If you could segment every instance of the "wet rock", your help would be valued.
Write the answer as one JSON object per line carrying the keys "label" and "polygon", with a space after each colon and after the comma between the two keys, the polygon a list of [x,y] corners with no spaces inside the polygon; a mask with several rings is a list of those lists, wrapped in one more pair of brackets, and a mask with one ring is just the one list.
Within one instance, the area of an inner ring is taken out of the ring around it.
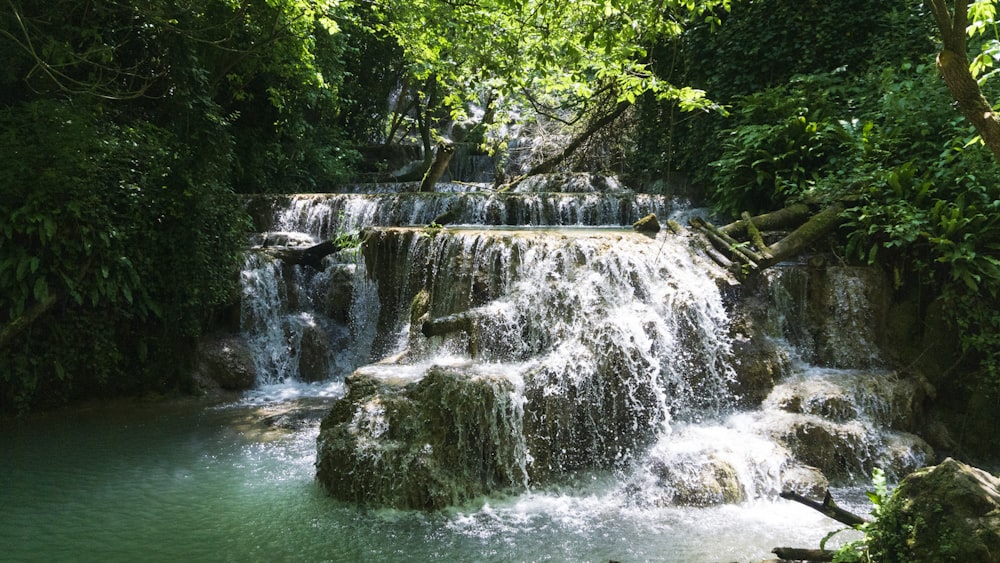
{"label": "wet rock", "polygon": [[325,380],[330,376],[331,351],[329,347],[330,339],[327,333],[319,324],[314,323],[303,326],[299,350],[298,378],[304,382],[312,382]]}
{"label": "wet rock", "polygon": [[769,424],[771,435],[785,445],[800,462],[817,468],[831,480],[846,480],[867,478],[875,467],[880,467],[891,475],[904,475],[933,459],[933,450],[926,442],[912,434],[879,430],[868,421],[859,420],[837,423],[812,415],[789,415],[772,419]]}
{"label": "wet rock", "polygon": [[435,510],[509,487],[525,484],[526,451],[520,432],[520,409],[511,399],[512,383],[503,376],[473,374],[450,368],[433,367],[418,382],[384,380],[359,371],[347,378],[348,393],[323,420],[317,443],[317,478],[331,496],[363,505],[407,509]]}
{"label": "wet rock", "polygon": [[830,486],[829,481],[818,468],[805,465],[792,465],[782,469],[781,478],[783,490],[790,491],[817,501],[822,501]]}
{"label": "wet rock", "polygon": [[883,511],[870,536],[870,550],[876,560],[893,561],[973,561],[986,563],[1000,561],[1000,479],[984,471],[948,458],[938,466],[922,469],[908,476],[901,482]]}
{"label": "wet rock", "polygon": [[239,335],[225,334],[206,337],[199,343],[196,367],[194,376],[197,384],[203,388],[218,387],[225,390],[240,391],[253,388],[258,380],[252,353],[244,338]]}
{"label": "wet rock", "polygon": [[659,462],[651,469],[657,478],[657,484],[665,490],[662,505],[709,506],[738,503],[745,500],[745,494],[735,467],[727,461],[711,455],[691,455],[684,459],[672,459],[669,463]]}
{"label": "wet rock", "polygon": [[759,332],[746,335],[739,335],[732,340],[732,355],[735,361],[736,383],[734,390],[743,406],[757,406],[768,396],[775,384],[788,370],[789,359],[772,341]]}
{"label": "wet rock", "polygon": [[661,226],[655,214],[649,214],[632,224],[634,230],[641,233],[656,234],[661,230]]}
{"label": "wet rock", "polygon": [[324,315],[337,322],[347,324],[350,319],[350,309],[353,297],[355,273],[355,266],[347,264],[336,264],[326,269],[323,275],[327,277],[323,286],[324,290],[319,309]]}

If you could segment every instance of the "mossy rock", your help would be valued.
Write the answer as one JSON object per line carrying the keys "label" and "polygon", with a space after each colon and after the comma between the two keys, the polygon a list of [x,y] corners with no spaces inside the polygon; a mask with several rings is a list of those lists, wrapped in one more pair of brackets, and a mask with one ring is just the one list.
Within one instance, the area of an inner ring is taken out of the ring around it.
{"label": "mossy rock", "polygon": [[348,393],[323,420],[317,442],[317,478],[332,497],[366,506],[405,509],[436,510],[524,483],[525,448],[520,433],[519,409],[512,399],[513,384],[505,377],[464,373],[457,370],[433,367],[418,382],[406,384],[384,380],[358,371],[347,379]]}
{"label": "mossy rock", "polygon": [[916,561],[989,563],[1000,561],[1000,479],[984,471],[949,458],[937,466],[922,469],[906,477],[895,491],[869,534],[869,550],[874,560],[888,562],[912,562]]}
{"label": "mossy rock", "polygon": [[660,224],[655,215],[651,213],[633,223],[633,229],[641,233],[646,233],[653,234],[658,233],[661,229]]}

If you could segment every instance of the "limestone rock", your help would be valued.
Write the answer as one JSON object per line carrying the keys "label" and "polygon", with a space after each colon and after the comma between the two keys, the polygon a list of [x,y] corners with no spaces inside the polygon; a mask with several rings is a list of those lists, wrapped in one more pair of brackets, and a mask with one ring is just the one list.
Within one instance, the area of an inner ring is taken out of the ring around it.
{"label": "limestone rock", "polygon": [[654,234],[659,232],[661,228],[660,224],[655,215],[651,213],[640,219],[633,224],[633,227],[637,232]]}
{"label": "limestone rock", "polygon": [[217,386],[226,390],[240,391],[253,388],[258,380],[252,353],[244,339],[238,335],[225,334],[207,337],[200,342],[194,379],[203,387]]}
{"label": "limestone rock", "polygon": [[367,506],[435,510],[525,482],[524,466],[527,454],[520,432],[519,406],[512,401],[513,384],[506,377],[466,373],[453,368],[432,367],[419,381],[409,382],[381,378],[359,371],[347,378],[348,393],[323,420],[317,442],[317,478],[331,496]]}
{"label": "limestone rock", "polygon": [[871,537],[870,552],[878,561],[972,561],[987,563],[1000,561],[1000,479],[984,471],[949,458],[939,465],[919,470],[904,479],[882,511]]}
{"label": "limestone rock", "polygon": [[792,465],[782,469],[781,476],[783,490],[790,491],[811,499],[821,502],[830,486],[829,481],[820,470],[814,467],[805,465]]}
{"label": "limestone rock", "polygon": [[691,506],[709,506],[738,503],[745,500],[745,494],[735,467],[730,463],[713,455],[692,455],[685,459],[673,459],[668,463],[658,462],[652,469],[657,478],[658,485],[664,489],[663,504]]}

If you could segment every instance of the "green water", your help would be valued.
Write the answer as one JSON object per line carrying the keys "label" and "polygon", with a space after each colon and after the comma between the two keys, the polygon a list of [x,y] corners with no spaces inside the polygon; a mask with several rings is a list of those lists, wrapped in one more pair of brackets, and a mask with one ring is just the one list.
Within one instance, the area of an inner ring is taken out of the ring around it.
{"label": "green water", "polygon": [[821,537],[836,526],[806,508],[779,501],[701,509],[635,508],[615,487],[612,480],[485,501],[476,505],[436,514],[363,510],[326,498],[313,479],[316,426],[277,432],[258,422],[259,413],[246,405],[210,407],[202,403],[143,403],[78,409],[4,422],[0,436],[0,561],[434,561],[758,561],[769,557],[770,548],[780,545],[817,547]]}

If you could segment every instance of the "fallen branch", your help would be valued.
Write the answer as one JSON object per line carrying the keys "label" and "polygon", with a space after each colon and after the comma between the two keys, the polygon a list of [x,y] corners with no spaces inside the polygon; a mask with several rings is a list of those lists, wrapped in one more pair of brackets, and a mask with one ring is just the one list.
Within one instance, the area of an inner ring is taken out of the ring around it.
{"label": "fallen branch", "polygon": [[829,492],[827,491],[822,502],[817,502],[808,498],[791,491],[783,491],[779,496],[784,499],[791,500],[802,504],[820,512],[826,516],[837,521],[852,527],[870,522],[867,519],[856,515],[837,506]]}
{"label": "fallen branch", "polygon": [[808,549],[785,547],[777,547],[771,551],[782,560],[797,561],[824,562],[830,562],[834,560],[835,552],[830,550]]}
{"label": "fallen branch", "polygon": [[744,244],[734,239],[715,226],[698,217],[693,217],[690,221],[691,225],[696,228],[707,234],[709,238],[729,251],[734,257],[756,269],[764,259],[762,256],[746,248]]}
{"label": "fallen branch", "polygon": [[743,218],[746,223],[746,227],[751,240],[764,259],[772,259],[768,246],[764,243],[762,235],[752,220],[748,212],[744,211],[742,215]]}
{"label": "fallen branch", "polygon": [[342,246],[333,241],[325,241],[318,244],[305,248],[273,247],[267,249],[269,253],[287,264],[309,266],[317,270],[324,270],[322,259],[328,255],[341,250]]}
{"label": "fallen branch", "polygon": [[765,214],[752,217],[749,222],[745,219],[739,220],[721,227],[720,230],[731,236],[736,237],[745,234],[750,223],[760,231],[768,231],[779,230],[797,226],[808,220],[812,212],[807,204],[795,204],[788,207]]}
{"label": "fallen branch", "polygon": [[772,256],[760,264],[762,268],[780,262],[798,254],[815,242],[835,229],[841,222],[841,215],[844,209],[842,204],[836,203],[813,216],[784,238],[771,245],[768,249]]}

